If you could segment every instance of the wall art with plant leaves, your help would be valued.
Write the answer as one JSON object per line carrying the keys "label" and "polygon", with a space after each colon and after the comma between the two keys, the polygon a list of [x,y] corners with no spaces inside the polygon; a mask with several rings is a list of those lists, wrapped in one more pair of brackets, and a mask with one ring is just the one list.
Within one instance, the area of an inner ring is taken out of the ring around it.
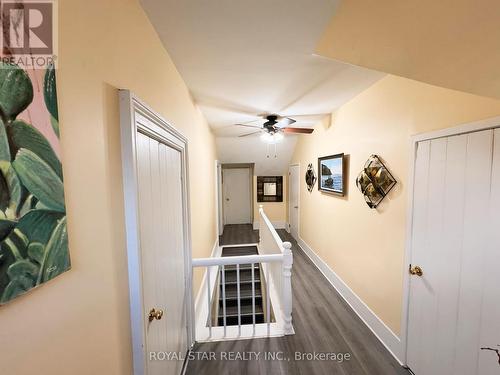
{"label": "wall art with plant leaves", "polygon": [[59,124],[55,69],[51,66],[46,69],[23,70],[16,65],[0,63],[0,305],[5,303],[70,269],[70,263],[64,195],[62,167],[60,159]]}

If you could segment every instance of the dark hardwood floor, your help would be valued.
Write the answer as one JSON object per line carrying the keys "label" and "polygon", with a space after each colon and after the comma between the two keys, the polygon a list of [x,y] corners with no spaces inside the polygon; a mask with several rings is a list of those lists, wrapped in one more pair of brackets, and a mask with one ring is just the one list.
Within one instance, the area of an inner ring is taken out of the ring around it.
{"label": "dark hardwood floor", "polygon": [[253,224],[231,224],[224,226],[223,234],[219,238],[219,242],[220,246],[227,245],[242,244],[259,243],[259,230],[253,230]]}
{"label": "dark hardwood floor", "polygon": [[[278,230],[280,238],[291,242],[294,259],[292,282],[293,292],[293,324],[296,334],[284,337],[195,344],[194,354],[200,356],[202,352],[213,356],[211,360],[201,359],[188,362],[187,375],[218,375],[229,374],[233,375],[274,374],[328,375],[335,374],[358,375],[386,375],[409,374],[397,362],[345,302],[300,248],[290,235],[283,230]],[[328,360],[309,360],[296,357],[296,353],[312,356],[316,353],[349,353],[351,359],[342,361]],[[244,242],[256,235],[250,226],[240,240]],[[230,228],[235,230],[229,236],[232,243],[236,241],[236,233],[241,233],[243,228]],[[230,355],[246,355],[247,358],[231,360]],[[269,353],[279,357],[271,360]],[[257,361],[254,353],[261,353]]]}

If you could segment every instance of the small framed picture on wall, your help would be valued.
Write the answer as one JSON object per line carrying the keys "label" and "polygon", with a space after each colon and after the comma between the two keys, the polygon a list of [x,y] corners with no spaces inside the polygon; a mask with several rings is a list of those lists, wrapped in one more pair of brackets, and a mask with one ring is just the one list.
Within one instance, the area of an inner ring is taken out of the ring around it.
{"label": "small framed picture on wall", "polygon": [[337,195],[344,196],[345,192],[344,169],[344,153],[332,155],[318,158],[318,172],[319,176],[318,181],[318,185],[319,191],[336,194]]}

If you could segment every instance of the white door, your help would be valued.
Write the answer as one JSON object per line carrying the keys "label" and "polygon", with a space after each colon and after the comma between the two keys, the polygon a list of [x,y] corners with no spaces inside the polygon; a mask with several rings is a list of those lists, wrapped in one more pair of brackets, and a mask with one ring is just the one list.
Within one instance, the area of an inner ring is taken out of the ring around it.
{"label": "white door", "polygon": [[495,129],[419,142],[416,155],[412,239],[412,266],[420,266],[423,272],[422,276],[412,275],[410,279],[410,295],[407,358],[408,366],[417,375],[491,375],[500,373],[499,355],[500,335],[500,130]]}
{"label": "white door", "polygon": [[299,205],[300,183],[300,168],[297,164],[289,167],[289,218],[290,232],[293,237],[298,241],[299,231]]}
{"label": "white door", "polygon": [[223,168],[223,182],[224,204],[224,224],[248,224],[252,222],[251,207],[250,168]]}
{"label": "white door", "polygon": [[186,299],[183,214],[182,174],[181,153],[168,145],[142,133],[137,133],[136,154],[137,162],[140,245],[142,265],[142,286],[145,316],[153,309],[161,314],[151,321],[145,317],[146,351],[147,375],[169,375],[180,374],[183,361],[169,360],[151,360],[151,353],[158,352],[186,353],[188,348],[186,310],[188,302]]}

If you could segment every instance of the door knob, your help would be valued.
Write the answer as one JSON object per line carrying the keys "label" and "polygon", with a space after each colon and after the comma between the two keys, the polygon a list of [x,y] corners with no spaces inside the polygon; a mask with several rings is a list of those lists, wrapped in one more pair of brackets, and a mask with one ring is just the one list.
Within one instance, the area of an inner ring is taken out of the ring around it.
{"label": "door knob", "polygon": [[423,275],[423,271],[421,267],[417,266],[413,266],[413,268],[410,263],[409,272],[411,275],[415,275],[421,277]]}
{"label": "door knob", "polygon": [[227,198],[226,197],[226,201],[229,201],[231,199]]}
{"label": "door knob", "polygon": [[148,320],[149,318],[149,322],[151,322],[155,319],[157,320],[161,320],[164,313],[163,310],[157,310],[154,308],[152,308],[149,313]]}

